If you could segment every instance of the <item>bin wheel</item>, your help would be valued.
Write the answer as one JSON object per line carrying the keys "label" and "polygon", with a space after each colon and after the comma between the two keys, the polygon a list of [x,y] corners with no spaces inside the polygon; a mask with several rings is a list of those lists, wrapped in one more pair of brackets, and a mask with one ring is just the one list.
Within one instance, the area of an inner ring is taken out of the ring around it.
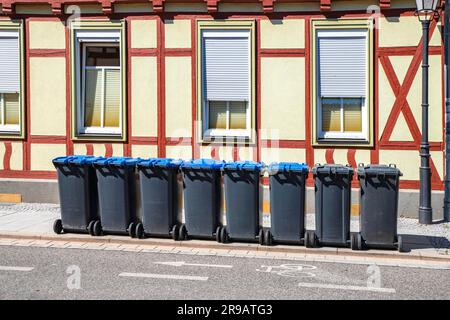
{"label": "bin wheel", "polygon": [[63,232],[62,220],[60,219],[58,219],[54,221],[53,227],[53,231],[57,234],[62,234]]}
{"label": "bin wheel", "polygon": [[143,224],[141,223],[137,223],[135,229],[135,233],[137,238],[142,239],[145,237],[144,228]]}
{"label": "bin wheel", "polygon": [[216,230],[216,235],[215,233],[216,241],[219,243],[223,242],[222,241],[221,237],[221,233],[222,227],[220,226],[218,226]]}
{"label": "bin wheel", "polygon": [[350,237],[351,247],[352,250],[362,250],[363,248],[363,242],[362,237],[360,233],[352,233]]}
{"label": "bin wheel", "polygon": [[97,220],[93,225],[93,235],[96,236],[101,236],[103,232],[102,229],[101,223],[100,220]]}
{"label": "bin wheel", "polygon": [[402,235],[401,237],[400,234],[397,238],[397,243],[398,251],[402,253],[406,252],[406,249],[403,243]]}
{"label": "bin wheel", "polygon": [[260,245],[264,245],[265,241],[264,243],[264,233],[263,229],[260,229],[259,231],[258,238],[258,242]]}
{"label": "bin wheel", "polygon": [[173,225],[171,232],[172,239],[175,241],[178,241],[179,233],[179,226],[177,225]]}
{"label": "bin wheel", "polygon": [[221,230],[220,234],[222,235],[220,235],[221,241],[224,245],[225,244],[229,242],[229,237],[227,232],[226,227],[222,227]]}
{"label": "bin wheel", "polygon": [[305,234],[305,246],[308,248],[313,248],[317,246],[317,242],[316,238],[315,233],[314,231],[308,230]]}
{"label": "bin wheel", "polygon": [[91,221],[90,221],[87,227],[87,232],[88,230],[89,235],[94,236],[93,228],[94,226],[95,220]]}
{"label": "bin wheel", "polygon": [[131,238],[135,238],[136,236],[136,226],[135,222],[131,222],[129,225],[128,229],[128,233]]}
{"label": "bin wheel", "polygon": [[266,229],[264,232],[264,237],[265,245],[270,246],[273,244],[273,240],[272,235],[270,229]]}
{"label": "bin wheel", "polygon": [[179,233],[179,240],[182,241],[187,240],[188,238],[187,230],[185,224],[183,224],[180,226]]}

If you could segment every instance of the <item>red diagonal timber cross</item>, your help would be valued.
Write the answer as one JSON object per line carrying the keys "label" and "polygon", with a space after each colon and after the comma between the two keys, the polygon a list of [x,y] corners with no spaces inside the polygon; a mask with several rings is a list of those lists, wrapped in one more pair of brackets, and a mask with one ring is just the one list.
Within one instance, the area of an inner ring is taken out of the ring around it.
{"label": "red diagonal timber cross", "polygon": [[[420,153],[421,133],[418,126],[407,100],[407,97],[418,70],[421,64],[422,58],[422,53],[423,39],[421,39],[413,56],[413,57],[402,84],[401,85],[388,56],[380,56],[379,60],[384,70],[395,96],[395,100],[388,118],[383,132],[380,139],[380,144],[389,144],[389,140],[401,111],[406,119],[407,125],[414,140],[414,145]],[[441,183],[437,170],[432,159],[430,157],[430,164],[432,176],[432,182],[437,183]],[[432,36],[437,24],[437,20],[432,20],[430,27],[430,31],[429,40]]]}

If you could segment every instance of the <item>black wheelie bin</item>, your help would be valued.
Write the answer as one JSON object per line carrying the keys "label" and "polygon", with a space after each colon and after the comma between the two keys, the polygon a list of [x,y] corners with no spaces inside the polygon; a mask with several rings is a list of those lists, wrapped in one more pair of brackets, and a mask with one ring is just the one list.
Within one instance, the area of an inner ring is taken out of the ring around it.
{"label": "black wheelie bin", "polygon": [[351,234],[351,248],[355,250],[361,250],[366,247],[371,248],[376,248],[397,249],[401,252],[405,251],[401,236],[397,234],[397,222],[398,206],[399,184],[401,173],[399,169],[394,165],[366,165],[360,164],[357,170],[358,178],[360,182],[360,232]]}
{"label": "black wheelie bin", "polygon": [[88,233],[94,236],[98,234],[100,225],[98,211],[97,178],[92,163],[99,158],[92,156],[64,156],[53,159],[53,164],[57,170],[59,192],[61,212],[61,219],[54,220],[53,231],[58,234],[65,232],[84,233]]}
{"label": "black wheelie bin", "polygon": [[259,197],[260,177],[264,165],[260,163],[251,161],[238,161],[225,163],[222,168],[224,179],[225,192],[226,214],[227,225],[222,230],[221,242],[225,243],[231,240],[238,241],[257,241],[261,244],[264,244],[264,240],[263,229],[260,225],[259,216]]}
{"label": "black wheelie bin", "polygon": [[210,159],[194,159],[196,160],[184,161],[180,167],[183,178],[184,208],[185,223],[180,226],[179,233],[179,240],[185,240],[189,238],[210,239],[214,239],[221,243],[220,239],[222,227],[220,221],[221,175],[221,169],[223,162]]}
{"label": "black wheelie bin", "polygon": [[177,199],[177,174],[181,161],[164,158],[154,158],[146,160],[140,160],[137,164],[140,180],[140,186],[142,213],[142,224],[140,221],[136,226],[136,238],[143,238],[147,236],[166,237],[171,237],[175,240],[178,240],[179,232],[179,225],[177,217],[178,212]]}
{"label": "black wheelie bin", "polygon": [[303,244],[305,231],[305,204],[306,180],[308,176],[309,169],[307,165],[303,163],[297,163],[282,162],[278,163],[273,163],[268,167],[270,195],[270,214],[271,228],[264,231],[264,241],[266,245],[272,245],[272,243]]}
{"label": "black wheelie bin", "polygon": [[95,166],[98,181],[99,207],[102,234],[127,234],[135,238],[135,227],[137,222],[135,206],[134,207],[135,181],[135,167],[139,159],[120,157],[113,157],[109,158],[101,158],[95,161],[93,165]]}
{"label": "black wheelie bin", "polygon": [[312,171],[315,182],[315,231],[310,230],[306,231],[305,238],[305,245],[308,247],[315,247],[319,245],[342,246],[350,246],[350,223],[351,201],[351,184],[354,173],[353,168],[349,166],[330,164],[325,165],[317,165],[313,167]]}

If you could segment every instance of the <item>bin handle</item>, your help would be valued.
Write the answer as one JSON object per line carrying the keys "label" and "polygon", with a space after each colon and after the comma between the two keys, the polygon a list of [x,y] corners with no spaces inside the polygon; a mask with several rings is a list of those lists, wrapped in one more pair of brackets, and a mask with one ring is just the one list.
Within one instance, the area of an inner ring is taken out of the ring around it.
{"label": "bin handle", "polygon": [[397,164],[391,163],[390,162],[389,167],[397,168],[396,165]]}

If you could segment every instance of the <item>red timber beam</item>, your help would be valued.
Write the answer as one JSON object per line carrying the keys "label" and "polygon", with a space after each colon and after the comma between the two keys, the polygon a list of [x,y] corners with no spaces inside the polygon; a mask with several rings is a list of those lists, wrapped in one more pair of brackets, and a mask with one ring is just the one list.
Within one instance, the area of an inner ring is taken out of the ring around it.
{"label": "red timber beam", "polygon": [[[165,0],[2,0],[2,13],[8,15],[15,14],[14,4],[47,4],[51,5],[53,14],[60,15],[64,13],[64,5],[89,4],[100,4],[104,14],[109,15],[114,13],[114,4],[119,3],[151,3],[153,7],[153,12],[158,13],[164,12],[164,6]],[[308,1],[306,0],[246,0],[242,2],[255,3],[261,3],[264,13],[270,13],[274,12],[274,7],[275,3],[300,3]],[[234,3],[240,2],[238,0],[179,0],[178,3],[206,3],[207,9],[209,13],[214,13],[218,11],[219,2]],[[309,0],[312,1],[318,2],[320,6],[320,11],[332,11],[332,0]],[[391,9],[391,0],[379,0],[379,7],[382,9]],[[445,0],[441,0],[441,7],[444,7]]]}

